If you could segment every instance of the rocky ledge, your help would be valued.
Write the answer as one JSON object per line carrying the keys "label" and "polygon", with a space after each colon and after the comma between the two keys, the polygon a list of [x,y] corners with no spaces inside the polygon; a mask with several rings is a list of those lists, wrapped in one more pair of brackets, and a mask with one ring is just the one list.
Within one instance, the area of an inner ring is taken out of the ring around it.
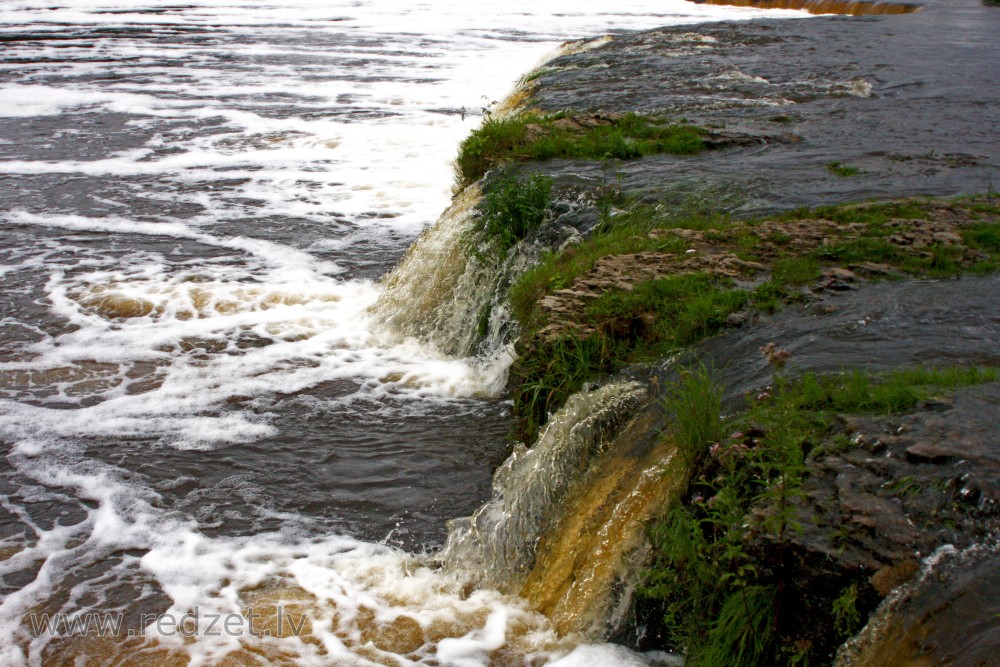
{"label": "rocky ledge", "polygon": [[[794,372],[888,371],[916,365],[998,367],[995,279],[955,278],[998,270],[1000,210],[995,193],[1000,146],[992,99],[1000,87],[994,38],[1000,31],[1000,10],[991,2],[930,0],[919,7],[851,2],[852,14],[883,14],[721,23],[620,35],[562,55],[530,75],[514,100],[528,114],[522,141],[530,144],[557,130],[564,141],[622,123],[631,113],[650,123],[679,123],[701,128],[702,153],[646,153],[625,136],[619,156],[531,160],[515,154],[516,170],[550,177],[556,201],[547,220],[524,241],[551,252],[512,288],[512,302],[522,330],[510,385],[523,418],[541,421],[572,391],[632,363],[680,351],[717,368],[733,415],[754,408],[753,396],[774,382],[756,348],[775,342],[791,350]],[[739,642],[760,643],[754,629],[770,628],[769,649],[737,654],[739,664],[830,664],[840,642],[871,618],[869,626],[840,652],[840,664],[877,664],[895,641],[894,664],[987,664],[1000,646],[994,604],[977,605],[968,572],[990,573],[996,561],[1000,492],[1000,383],[993,381],[951,390],[934,390],[922,400],[895,410],[832,409],[832,421],[791,447],[804,457],[799,486],[778,509],[768,491],[747,504],[737,545],[748,569],[720,574],[723,580],[748,576],[746,590],[777,590],[784,607],[762,626],[748,622]],[[654,593],[637,607],[637,625],[617,637],[645,648],[690,649],[662,617],[680,593],[668,591],[660,601]],[[696,517],[712,515],[703,505],[720,469],[717,444],[692,465],[693,480],[679,507]],[[752,452],[769,436],[764,430],[729,445],[733,452]],[[703,634],[710,635],[740,614],[707,619]],[[678,376],[668,369],[653,384],[667,393]],[[990,574],[979,578],[996,600],[999,581]],[[776,511],[793,530],[770,531]],[[756,481],[765,487],[785,478],[770,471]],[[715,664],[703,654],[687,656],[692,664]]]}

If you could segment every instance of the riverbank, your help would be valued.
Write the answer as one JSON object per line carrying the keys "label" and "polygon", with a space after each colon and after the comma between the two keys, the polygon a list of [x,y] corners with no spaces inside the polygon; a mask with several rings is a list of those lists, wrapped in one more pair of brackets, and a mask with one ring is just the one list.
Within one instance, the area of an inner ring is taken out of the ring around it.
{"label": "riverbank", "polygon": [[[902,661],[972,650],[944,640],[929,648],[915,639],[926,624],[944,637],[969,607],[958,603],[926,613],[899,611],[905,586],[911,601],[935,598],[928,556],[945,548],[989,550],[996,534],[999,446],[995,425],[977,420],[975,406],[995,403],[995,322],[985,324],[980,313],[992,309],[991,282],[967,278],[1000,268],[1000,199],[993,193],[1000,147],[986,98],[1000,86],[990,47],[1000,16],[995,8],[970,2],[928,3],[915,13],[874,18],[840,17],[711,25],[631,34],[559,57],[526,76],[514,110],[492,119],[465,144],[458,163],[466,183],[488,171],[473,223],[476,257],[492,252],[516,327],[516,359],[508,379],[523,440],[530,444],[567,400],[615,373],[649,378],[647,406],[603,436],[591,471],[622,442],[639,462],[671,438],[670,461],[671,492],[634,511],[634,521],[650,526],[652,567],[643,574],[617,572],[586,604],[619,606],[637,584],[643,594],[630,623],[603,628],[640,648],[687,652],[690,664],[830,664],[839,643],[857,632],[887,595],[896,606],[839,658],[845,664],[870,664],[886,637],[910,636]],[[561,580],[542,571],[556,548],[597,529],[595,505],[630,495],[620,484],[587,506],[583,500],[603,477],[585,472],[563,494],[573,507],[554,507],[537,553],[529,548],[524,596],[544,588],[540,609],[559,609],[558,592],[577,589],[573,565],[559,564]],[[903,312],[881,313],[873,295],[944,305],[957,298],[952,280],[968,286],[967,308],[924,328]],[[834,360],[822,353],[839,328],[878,320],[907,330],[860,336]],[[578,607],[558,617],[562,631],[601,632],[588,610]],[[614,532],[634,553],[613,553],[617,568],[636,568],[635,526]],[[481,337],[496,329],[497,305],[477,304]],[[906,400],[874,399],[882,390]],[[677,354],[690,370],[678,376]],[[683,378],[701,376],[701,390]],[[975,568],[995,556],[979,554]]]}

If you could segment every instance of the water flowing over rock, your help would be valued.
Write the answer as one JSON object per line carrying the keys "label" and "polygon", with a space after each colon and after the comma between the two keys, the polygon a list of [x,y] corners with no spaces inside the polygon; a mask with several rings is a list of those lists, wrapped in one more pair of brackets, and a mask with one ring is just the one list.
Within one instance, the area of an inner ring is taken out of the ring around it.
{"label": "water flowing over rock", "polygon": [[557,521],[568,493],[592,460],[623,426],[641,403],[646,391],[636,383],[614,383],[596,390],[578,392],[554,415],[534,446],[529,450],[520,444],[495,473],[493,498],[469,518],[454,520],[450,537],[442,555],[447,564],[482,572],[483,584],[506,590],[517,590],[533,566],[539,540],[547,529]]}
{"label": "water flowing over rock", "polygon": [[436,224],[424,232],[408,250],[399,264],[385,279],[385,290],[373,308],[374,315],[395,332],[435,344],[441,352],[454,356],[469,356],[477,337],[477,328],[473,325],[482,309],[488,304],[491,296],[486,287],[498,267],[495,263],[470,251],[472,229],[482,192],[478,184],[472,184],[456,196],[451,205],[440,217]]}
{"label": "water flowing over rock", "polygon": [[575,633],[594,639],[604,639],[620,626],[630,609],[632,588],[646,556],[644,525],[684,488],[687,469],[671,439],[658,437],[652,425],[659,416],[641,383],[620,381],[574,394],[551,419],[532,450],[520,446],[495,473],[494,498],[469,518],[453,521],[451,536],[441,556],[447,568],[478,573],[480,585],[520,594],[532,608],[547,615],[560,635]]}
{"label": "water flowing over rock", "polygon": [[499,393],[505,385],[507,369],[513,357],[513,341],[516,335],[516,323],[510,314],[507,295],[510,285],[529,268],[545,244],[534,242],[520,242],[501,258],[479,223],[478,206],[482,199],[481,183],[473,183],[456,195],[451,206],[442,214],[436,224],[424,232],[408,250],[399,264],[384,280],[385,289],[370,312],[391,335],[413,338],[432,345],[443,355],[460,358],[476,357],[476,363],[486,378],[483,384],[491,394]]}
{"label": "water flowing over rock", "polygon": [[562,519],[539,539],[535,564],[519,592],[532,606],[550,618],[556,630],[562,634],[579,633],[591,638],[606,638],[621,629],[629,617],[634,588],[649,552],[645,531],[647,523],[679,496],[687,486],[688,466],[671,438],[657,436],[651,425],[654,416],[648,410],[640,413],[607,447],[608,451],[589,467],[563,505]]}
{"label": "water flowing over rock", "polygon": [[949,545],[941,548],[927,559],[918,575],[911,581],[897,589],[885,600],[864,629],[838,652],[836,667],[877,667],[883,665],[929,665],[936,664],[995,665],[1000,645],[1000,549],[996,545],[972,547],[961,552]]}

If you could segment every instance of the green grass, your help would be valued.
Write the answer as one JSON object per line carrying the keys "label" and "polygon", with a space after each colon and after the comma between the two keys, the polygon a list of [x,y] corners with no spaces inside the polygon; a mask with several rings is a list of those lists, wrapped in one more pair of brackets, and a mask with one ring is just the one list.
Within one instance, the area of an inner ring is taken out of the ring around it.
{"label": "green grass", "polygon": [[558,158],[603,159],[629,159],[658,153],[693,154],[705,149],[704,130],[689,124],[665,124],[661,120],[629,114],[611,124],[577,131],[560,126],[557,121],[566,118],[567,114],[545,115],[527,113],[501,118],[489,117],[461,143],[456,163],[456,176],[461,185],[480,179],[489,169],[501,164],[516,161],[532,161]]}
{"label": "green grass", "polygon": [[533,82],[544,76],[558,71],[558,69],[553,67],[547,67],[543,66],[530,71],[519,80],[518,84],[519,86]]}
{"label": "green grass", "polygon": [[587,381],[601,374],[612,373],[632,363],[654,360],[714,333],[724,326],[728,315],[746,308],[755,307],[763,310],[773,306],[777,299],[769,284],[751,290],[733,289],[727,280],[718,280],[707,274],[686,274],[640,283],[631,291],[615,290],[605,293],[586,308],[586,317],[594,332],[582,338],[566,337],[544,343],[544,348],[522,356],[511,371],[517,388],[514,393],[515,412],[522,420],[522,436],[530,440],[549,413],[560,406]]}
{"label": "green grass", "polygon": [[707,273],[674,276],[640,283],[630,291],[614,290],[605,293],[587,307],[586,311],[593,325],[604,328],[617,338],[634,343],[636,347],[653,347],[649,350],[654,356],[660,351],[655,348],[665,344],[669,350],[695,341],[720,328],[728,315],[746,306],[750,299],[749,291],[731,288],[730,281],[719,281]]}
{"label": "green grass", "polygon": [[853,263],[864,261],[872,261],[880,263],[897,263],[903,260],[907,253],[904,248],[877,237],[862,236],[862,237],[833,242],[811,253],[816,259],[840,264]]}
{"label": "green grass", "polygon": [[894,219],[928,219],[930,215],[929,206],[934,200],[911,199],[910,200],[829,206],[796,209],[778,217],[785,219],[826,219],[843,224],[862,223],[874,229]]}
{"label": "green grass", "polygon": [[[890,267],[889,277],[907,275],[937,277],[955,276],[968,271],[983,272],[1000,269],[1000,223],[982,221],[961,228],[967,247],[941,244],[916,248],[890,242],[888,236],[905,232],[907,220],[928,219],[941,200],[911,200],[795,210],[776,218],[791,221],[821,218],[845,225],[843,233],[834,232],[810,249],[793,245],[794,239],[778,229],[763,235],[757,221],[733,221],[722,215],[705,214],[701,210],[685,213],[652,205],[632,205],[605,220],[589,239],[560,253],[548,253],[510,289],[509,296],[513,313],[526,340],[546,325],[547,312],[539,306],[544,296],[568,287],[604,257],[650,251],[674,254],[681,262],[690,243],[673,230],[690,229],[702,231],[704,241],[765,265],[764,272],[749,271],[746,279],[763,280],[752,290],[706,274],[676,275],[635,285],[631,291],[609,290],[576,315],[576,322],[593,330],[583,340],[543,341],[530,349],[522,349],[512,372],[516,416],[527,421],[520,433],[529,438],[547,415],[583,384],[631,363],[652,360],[711,335],[726,326],[727,316],[737,312],[772,312],[790,302],[804,298],[800,286],[816,283],[824,267],[872,262]],[[948,205],[975,211],[974,216],[1000,214],[993,198],[953,199]],[[531,401],[519,387],[521,382],[531,386]]]}
{"label": "green grass", "polygon": [[665,393],[664,402],[668,412],[674,416],[671,428],[671,434],[681,453],[692,464],[703,455],[707,444],[721,440],[724,434],[724,423],[722,417],[722,389],[714,383],[708,370],[703,366],[681,372],[679,381]]}
{"label": "green grass", "polygon": [[590,270],[599,259],[606,256],[653,251],[682,253],[687,247],[683,239],[667,234],[654,238],[649,236],[652,229],[663,230],[675,228],[704,229],[726,224],[723,216],[694,214],[668,219],[658,207],[647,205],[634,205],[609,219],[584,243],[569,248],[561,253],[550,252],[542,256],[537,265],[530,270],[512,287],[509,297],[515,318],[524,325],[534,322],[538,317],[537,304],[545,294],[568,287],[574,279]]}
{"label": "green grass", "polygon": [[857,370],[839,375],[822,378],[806,373],[795,385],[796,392],[787,397],[797,409],[818,411],[888,413],[901,412],[913,408],[919,401],[930,397],[931,388],[949,390],[1000,380],[1000,370],[992,367],[973,367],[926,368],[920,367],[895,371],[887,375],[874,378],[869,374]]}
{"label": "green grass", "polygon": [[788,285],[802,285],[814,282],[820,277],[820,266],[816,258],[808,256],[781,257],[772,264],[772,277],[775,282]]}
{"label": "green grass", "polygon": [[829,172],[840,177],[850,177],[858,175],[862,173],[861,169],[855,166],[848,164],[834,161],[827,164],[826,167]]}
{"label": "green grass", "polygon": [[595,330],[585,337],[566,337],[542,343],[543,347],[522,355],[512,369],[515,413],[522,422],[519,427],[520,434],[526,441],[532,439],[549,413],[561,406],[570,395],[598,376],[615,372],[630,364],[655,360],[715,333],[724,327],[728,316],[742,310],[773,311],[789,299],[786,289],[776,283],[766,282],[753,289],[733,289],[729,280],[721,280],[704,273],[679,275],[640,283],[631,291],[615,290],[607,292],[590,304],[586,310],[587,321]]}
{"label": "green grass", "polygon": [[568,397],[581,389],[584,383],[593,379],[595,375],[613,371],[620,347],[617,341],[605,337],[591,336],[582,339],[574,337],[563,337],[547,342],[543,352],[524,355],[517,361],[513,394],[514,409],[518,417],[516,429],[524,442],[533,441],[549,413],[564,404]]}
{"label": "green grass", "polygon": [[483,230],[502,260],[512,246],[538,228],[547,216],[552,202],[552,181],[550,177],[536,173],[520,174],[510,168],[500,172],[487,190],[480,207]]}
{"label": "green grass", "polygon": [[[855,446],[836,434],[836,415],[846,413],[898,413],[910,410],[921,400],[962,387],[1000,380],[1000,368],[976,367],[916,368],[875,375],[858,371],[822,376],[808,373],[793,381],[777,370],[772,388],[750,401],[744,413],[724,419],[718,397],[722,394],[703,367],[682,374],[677,385],[667,392],[666,408],[675,418],[666,436],[674,438],[693,468],[685,503],[673,507],[649,532],[655,555],[640,593],[662,604],[666,648],[686,652],[686,664],[692,667],[719,667],[731,665],[791,665],[823,660],[823,654],[859,628],[870,608],[861,611],[856,581],[844,581],[830,590],[829,599],[801,600],[791,584],[796,571],[782,556],[788,537],[799,529],[795,508],[806,471],[805,458],[813,448]],[[776,548],[767,554],[748,549],[749,532],[767,532]],[[808,626],[823,636],[807,637],[799,616],[807,603],[810,615],[826,615]],[[903,494],[914,491],[904,486],[889,492]]]}
{"label": "green grass", "polygon": [[962,232],[962,237],[966,244],[973,248],[995,254],[1000,252],[1000,223],[985,223],[967,226]]}

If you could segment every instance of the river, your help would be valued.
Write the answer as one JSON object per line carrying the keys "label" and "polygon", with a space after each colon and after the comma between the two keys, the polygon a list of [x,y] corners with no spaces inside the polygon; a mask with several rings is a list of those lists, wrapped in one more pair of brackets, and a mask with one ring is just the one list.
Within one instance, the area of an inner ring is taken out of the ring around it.
{"label": "river", "polygon": [[[439,573],[423,557],[443,544],[449,518],[468,515],[489,497],[492,472],[511,451],[507,405],[500,394],[511,355],[458,359],[374,325],[369,310],[382,290],[380,279],[449,202],[456,145],[516,82],[565,40],[654,26],[759,16],[762,12],[661,0],[485,3],[315,0],[60,1],[10,0],[0,7],[0,405],[0,664],[22,664],[356,664],[485,664],[503,654],[519,664],[561,660],[637,664],[640,658],[615,647],[557,636],[544,619],[515,598],[469,587],[460,575]],[[270,624],[280,609],[309,623],[305,632],[258,632],[243,623],[255,606]],[[75,619],[123,623],[108,633],[59,625]],[[212,619],[233,622],[222,633]]]}

